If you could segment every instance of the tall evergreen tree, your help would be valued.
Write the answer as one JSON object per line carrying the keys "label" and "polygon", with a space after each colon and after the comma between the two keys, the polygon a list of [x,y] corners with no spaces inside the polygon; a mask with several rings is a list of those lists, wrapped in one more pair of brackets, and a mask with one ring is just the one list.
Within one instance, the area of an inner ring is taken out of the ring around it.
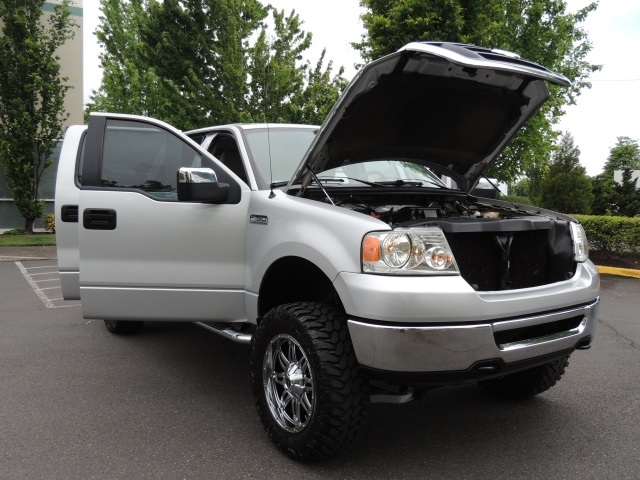
{"label": "tall evergreen tree", "polygon": [[246,93],[246,57],[244,53],[251,35],[261,24],[267,10],[256,0],[127,0],[101,0],[101,22],[96,33],[103,50],[100,58],[103,71],[103,79],[99,90],[92,95],[88,110],[138,114],[157,117],[184,129],[207,125],[238,121]]}
{"label": "tall evergreen tree", "polygon": [[324,59],[327,51],[323,49],[322,53],[313,69],[309,64],[306,70],[305,88],[296,92],[293,98],[293,107],[290,114],[290,119],[292,123],[315,124],[321,124],[327,116],[338,99],[340,94],[346,87],[348,82],[343,76],[345,67],[340,67],[336,75],[332,75],[333,69],[333,62],[329,61],[327,67],[324,66]]}
{"label": "tall evergreen tree", "polygon": [[601,173],[591,179],[592,185],[592,189],[594,196],[594,200],[592,206],[592,213],[595,215],[611,215],[615,214],[616,205],[616,196],[615,183],[613,177],[608,175],[605,173]]}
{"label": "tall evergreen tree", "polygon": [[563,74],[574,82],[571,88],[550,87],[552,97],[528,123],[501,156],[490,174],[508,182],[524,172],[533,180],[532,188],[536,189],[536,176],[544,172],[557,135],[552,128],[562,114],[563,105],[573,104],[582,89],[590,87],[588,75],[601,67],[590,63],[585,58],[592,48],[585,31],[580,25],[597,6],[595,1],[573,14],[567,12],[565,0],[360,0],[366,11],[362,17],[366,31],[361,42],[354,44],[365,60],[371,60],[392,52],[411,41],[429,40],[454,41],[513,51],[528,59]]}
{"label": "tall evergreen tree", "polygon": [[272,10],[274,29],[272,35],[267,27],[263,25],[257,40],[249,52],[249,64],[250,88],[248,100],[252,121],[269,121],[313,124],[322,122],[346,85],[346,81],[342,76],[344,70],[341,68],[336,75],[332,76],[333,63],[324,66],[324,49],[314,68],[307,62],[303,62],[303,54],[311,45],[312,35],[301,30],[302,22],[294,10],[287,16],[284,11]]}
{"label": "tall evergreen tree", "polygon": [[540,193],[540,206],[565,213],[582,214],[590,213],[593,200],[592,185],[584,167],[579,163],[580,150],[575,146],[573,136],[567,132],[560,139],[559,144],[552,158],[549,170],[541,182]]}
{"label": "tall evergreen tree", "polygon": [[[309,111],[328,112],[344,83],[340,76],[331,77],[332,65],[322,67],[323,57],[312,74],[309,64],[302,61],[302,55],[311,45],[311,35],[301,29],[302,22],[294,10],[288,15],[264,6],[256,0],[130,0],[124,4],[118,0],[102,0],[102,18],[97,33],[104,50],[101,59],[104,75],[100,90],[93,95],[89,110],[142,114],[159,118],[184,129],[221,123],[261,121],[291,122],[314,120]],[[267,17],[272,10],[274,30],[272,35],[267,25]],[[315,100],[320,105],[300,105],[307,98]]]}
{"label": "tall evergreen tree", "polygon": [[64,97],[70,86],[65,84],[67,79],[61,77],[59,59],[55,51],[73,36],[77,26],[71,17],[69,0],[64,0],[55,6],[47,22],[43,22],[41,9],[45,0],[0,0],[0,20],[2,24],[2,34],[0,38],[0,157],[7,182],[19,210],[25,221],[25,231],[32,232],[35,219],[40,218],[44,211],[44,203],[39,197],[40,182],[46,168],[51,165],[50,155],[62,135],[62,124],[69,114],[64,111]]}
{"label": "tall evergreen tree", "polygon": [[640,214],[640,186],[637,179],[632,177],[632,170],[626,167],[623,171],[621,183],[615,184],[615,192],[614,201],[617,215],[631,217]]}
{"label": "tall evergreen tree", "polygon": [[[287,17],[284,12],[273,9],[274,32],[271,36],[266,25],[262,28],[255,44],[250,50],[250,93],[249,103],[253,118],[263,121],[282,121],[289,116],[288,110],[291,106],[291,102],[294,92],[304,89],[304,77],[299,69],[303,52],[308,49],[311,44],[311,34],[302,30],[300,17],[293,11]],[[302,66],[302,71],[306,70],[306,66]]]}

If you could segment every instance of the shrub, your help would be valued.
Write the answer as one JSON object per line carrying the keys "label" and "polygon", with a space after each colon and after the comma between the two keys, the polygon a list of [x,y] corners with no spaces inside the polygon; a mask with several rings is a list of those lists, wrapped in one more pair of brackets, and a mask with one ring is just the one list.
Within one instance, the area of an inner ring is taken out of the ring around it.
{"label": "shrub", "polygon": [[50,233],[55,233],[55,217],[53,213],[47,213],[44,217],[43,221],[45,230]]}
{"label": "shrub", "polygon": [[4,232],[3,235],[21,235],[25,234],[25,230],[22,228],[15,228]]}
{"label": "shrub", "polygon": [[589,242],[589,246],[595,250],[602,250],[617,253],[640,252],[640,219],[634,218],[611,216],[573,215],[583,225]]}

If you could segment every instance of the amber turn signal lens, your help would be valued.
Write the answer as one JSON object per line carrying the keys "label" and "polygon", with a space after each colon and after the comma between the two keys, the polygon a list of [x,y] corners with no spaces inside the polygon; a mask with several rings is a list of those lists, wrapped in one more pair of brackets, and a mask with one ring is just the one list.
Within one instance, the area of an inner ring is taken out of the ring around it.
{"label": "amber turn signal lens", "polygon": [[363,262],[375,262],[380,260],[380,254],[381,256],[380,247],[380,239],[373,237],[366,237],[363,242],[363,246],[362,255]]}

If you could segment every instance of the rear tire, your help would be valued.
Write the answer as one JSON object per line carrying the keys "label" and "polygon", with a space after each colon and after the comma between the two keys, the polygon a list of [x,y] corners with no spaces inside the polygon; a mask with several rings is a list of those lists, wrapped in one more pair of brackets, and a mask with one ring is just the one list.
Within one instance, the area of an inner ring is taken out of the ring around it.
{"label": "rear tire", "polygon": [[253,392],[259,416],[270,438],[279,449],[294,459],[313,460],[329,456],[349,446],[363,428],[370,401],[368,383],[361,375],[349,334],[345,315],[324,304],[308,302],[287,304],[276,307],[266,314],[257,328],[252,340],[251,373]]}
{"label": "rear tire", "polygon": [[569,355],[545,364],[500,378],[480,382],[480,385],[487,389],[491,393],[504,398],[519,399],[527,398],[541,393],[547,391],[559,381],[563,375],[569,363]]}
{"label": "rear tire", "polygon": [[144,321],[124,321],[108,320],[104,320],[105,325],[108,331],[115,334],[130,334],[139,332],[142,328],[144,324]]}

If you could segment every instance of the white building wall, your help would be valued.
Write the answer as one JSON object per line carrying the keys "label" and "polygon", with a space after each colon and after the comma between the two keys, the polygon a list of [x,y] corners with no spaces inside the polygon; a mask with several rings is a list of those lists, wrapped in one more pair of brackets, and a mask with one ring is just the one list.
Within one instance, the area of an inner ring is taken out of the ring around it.
{"label": "white building wall", "polygon": [[[67,77],[68,79],[65,83],[72,87],[66,94],[65,103],[65,109],[70,115],[63,128],[76,124],[82,124],[84,116],[83,109],[83,15],[82,0],[75,0],[71,10],[73,20],[79,25],[73,39],[69,40],[56,52],[60,58],[61,72],[61,77]],[[45,2],[42,8],[43,13],[42,20],[46,22],[53,11],[54,4],[61,4],[60,0],[51,0]]]}
{"label": "white building wall", "polygon": [[[616,183],[621,185],[623,181],[623,171],[621,170],[616,170],[618,171],[614,171],[614,180]],[[636,188],[640,188],[640,170],[634,170],[630,173],[632,174],[631,176],[632,180],[636,179]]]}

